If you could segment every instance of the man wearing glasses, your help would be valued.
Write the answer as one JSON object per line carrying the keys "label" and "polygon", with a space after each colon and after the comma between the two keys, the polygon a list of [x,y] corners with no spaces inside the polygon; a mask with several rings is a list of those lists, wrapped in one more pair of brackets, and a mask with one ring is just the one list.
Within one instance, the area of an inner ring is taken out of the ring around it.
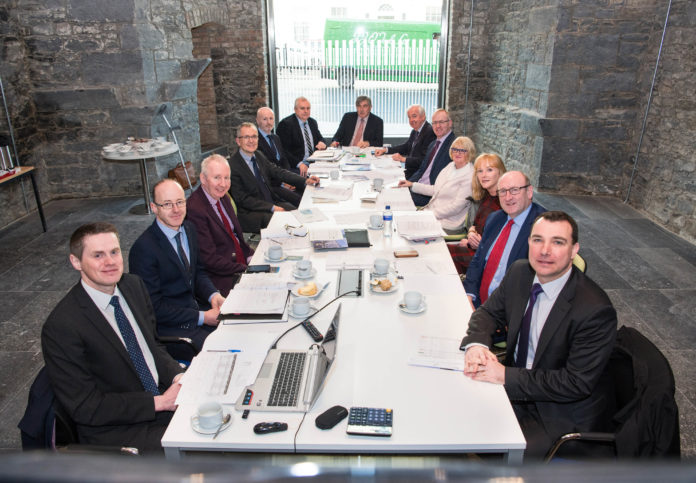
{"label": "man wearing glasses", "polygon": [[[436,138],[429,146],[419,168],[412,176],[407,179],[411,182],[434,185],[438,175],[443,168],[451,161],[449,154],[450,146],[455,138],[455,134],[452,130],[452,122],[446,110],[442,109],[438,109],[433,113],[432,120],[432,126]],[[425,206],[430,201],[431,197],[426,195],[415,193],[412,190],[411,195],[416,206]]]}
{"label": "man wearing glasses", "polygon": [[502,209],[491,214],[486,221],[483,237],[467,271],[464,287],[472,307],[476,308],[486,301],[500,283],[508,268],[514,261],[527,257],[529,236],[532,224],[538,215],[547,210],[533,201],[533,188],[528,177],[520,171],[509,171],[500,177],[498,184],[498,195]]}
{"label": "man wearing glasses", "polygon": [[259,233],[261,229],[266,227],[275,211],[289,211],[297,208],[300,199],[294,200],[283,199],[272,188],[282,182],[294,186],[299,190],[303,190],[306,184],[312,185],[318,184],[319,180],[315,175],[307,178],[284,169],[268,161],[262,152],[258,151],[258,132],[255,125],[247,122],[240,125],[237,131],[236,140],[239,150],[230,159],[231,172],[230,177],[230,193],[236,204],[241,225],[245,232]]}
{"label": "man wearing glasses", "polygon": [[[129,258],[130,273],[139,275],[145,283],[154,309],[157,322],[157,331],[160,336],[189,337],[200,351],[206,337],[217,327],[219,311],[224,299],[209,278],[200,259],[196,230],[190,222],[184,221],[186,214],[186,200],[183,188],[175,180],[165,179],[158,182],[153,188],[151,208],[156,217],[155,221],[143,232],[130,249]],[[185,358],[190,354],[171,354],[178,358]]]}

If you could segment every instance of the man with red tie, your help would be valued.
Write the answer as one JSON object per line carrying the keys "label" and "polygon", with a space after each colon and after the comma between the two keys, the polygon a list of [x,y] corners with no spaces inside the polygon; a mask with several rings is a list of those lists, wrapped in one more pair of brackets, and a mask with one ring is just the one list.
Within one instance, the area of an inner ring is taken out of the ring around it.
{"label": "man with red tie", "polygon": [[520,171],[509,171],[499,178],[498,193],[502,210],[495,212],[488,217],[478,249],[467,271],[464,288],[474,309],[485,302],[502,280],[509,266],[516,260],[527,257],[528,239],[532,224],[536,217],[547,209],[533,202],[533,188],[528,177]]}
{"label": "man with red tie", "polygon": [[227,193],[230,187],[230,168],[226,159],[215,153],[202,161],[200,177],[201,186],[193,192],[187,202],[187,217],[195,226],[198,234],[199,252],[202,261],[205,265],[210,279],[225,298],[238,280],[241,273],[245,271],[249,260],[254,252],[244,241],[242,229]]}

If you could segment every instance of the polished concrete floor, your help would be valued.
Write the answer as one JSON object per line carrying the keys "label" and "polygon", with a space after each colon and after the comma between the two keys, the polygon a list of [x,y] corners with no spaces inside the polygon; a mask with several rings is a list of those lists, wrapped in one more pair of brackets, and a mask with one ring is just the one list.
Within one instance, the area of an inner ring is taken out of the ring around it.
{"label": "polished concrete floor", "polygon": [[[682,452],[684,458],[696,459],[696,358],[696,247],[667,232],[628,206],[613,198],[538,194],[535,199],[549,209],[561,209],[575,217],[580,227],[580,252],[588,263],[588,275],[607,291],[619,313],[619,324],[635,327],[653,341],[669,360],[674,371],[677,387],[676,399],[680,409]],[[45,207],[49,230],[43,234],[38,215],[33,213],[0,231],[0,336],[0,451],[20,450],[20,433],[16,426],[25,409],[29,385],[43,363],[40,344],[40,331],[47,314],[79,278],[68,262],[67,240],[76,227],[90,221],[111,221],[119,228],[125,260],[129,246],[152,221],[150,217],[130,214],[128,210],[139,202],[137,197],[88,200],[64,200],[48,203]]]}

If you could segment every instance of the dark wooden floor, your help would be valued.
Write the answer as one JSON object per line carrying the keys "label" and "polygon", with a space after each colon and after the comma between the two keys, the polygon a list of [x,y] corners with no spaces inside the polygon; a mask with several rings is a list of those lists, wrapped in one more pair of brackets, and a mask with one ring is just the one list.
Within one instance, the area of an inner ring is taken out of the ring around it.
{"label": "dark wooden floor", "polygon": [[[692,459],[696,456],[696,365],[691,364],[696,358],[696,247],[662,229],[633,209],[614,198],[538,194],[535,199],[549,209],[561,209],[575,217],[580,227],[580,252],[588,263],[588,275],[607,291],[618,311],[620,324],[635,327],[652,340],[670,361],[677,381],[677,400],[680,410],[683,457]],[[67,240],[76,227],[88,221],[110,221],[117,225],[121,234],[121,243],[126,261],[128,248],[142,231],[151,223],[152,217],[129,214],[129,209],[138,202],[138,197],[88,200],[64,200],[48,203],[45,208],[50,230],[43,234],[38,216],[34,213],[0,231],[0,368],[0,451],[20,450],[20,436],[16,425],[24,411],[29,386],[43,362],[40,345],[40,329],[48,313],[78,278],[68,261]]]}

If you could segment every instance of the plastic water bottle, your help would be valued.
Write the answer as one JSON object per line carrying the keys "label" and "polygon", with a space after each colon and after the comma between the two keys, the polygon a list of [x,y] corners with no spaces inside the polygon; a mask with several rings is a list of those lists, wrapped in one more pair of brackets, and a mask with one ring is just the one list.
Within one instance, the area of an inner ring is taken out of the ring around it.
{"label": "plastic water bottle", "polygon": [[392,230],[393,214],[390,208],[390,205],[386,205],[385,209],[383,212],[383,223],[384,237],[392,237]]}

